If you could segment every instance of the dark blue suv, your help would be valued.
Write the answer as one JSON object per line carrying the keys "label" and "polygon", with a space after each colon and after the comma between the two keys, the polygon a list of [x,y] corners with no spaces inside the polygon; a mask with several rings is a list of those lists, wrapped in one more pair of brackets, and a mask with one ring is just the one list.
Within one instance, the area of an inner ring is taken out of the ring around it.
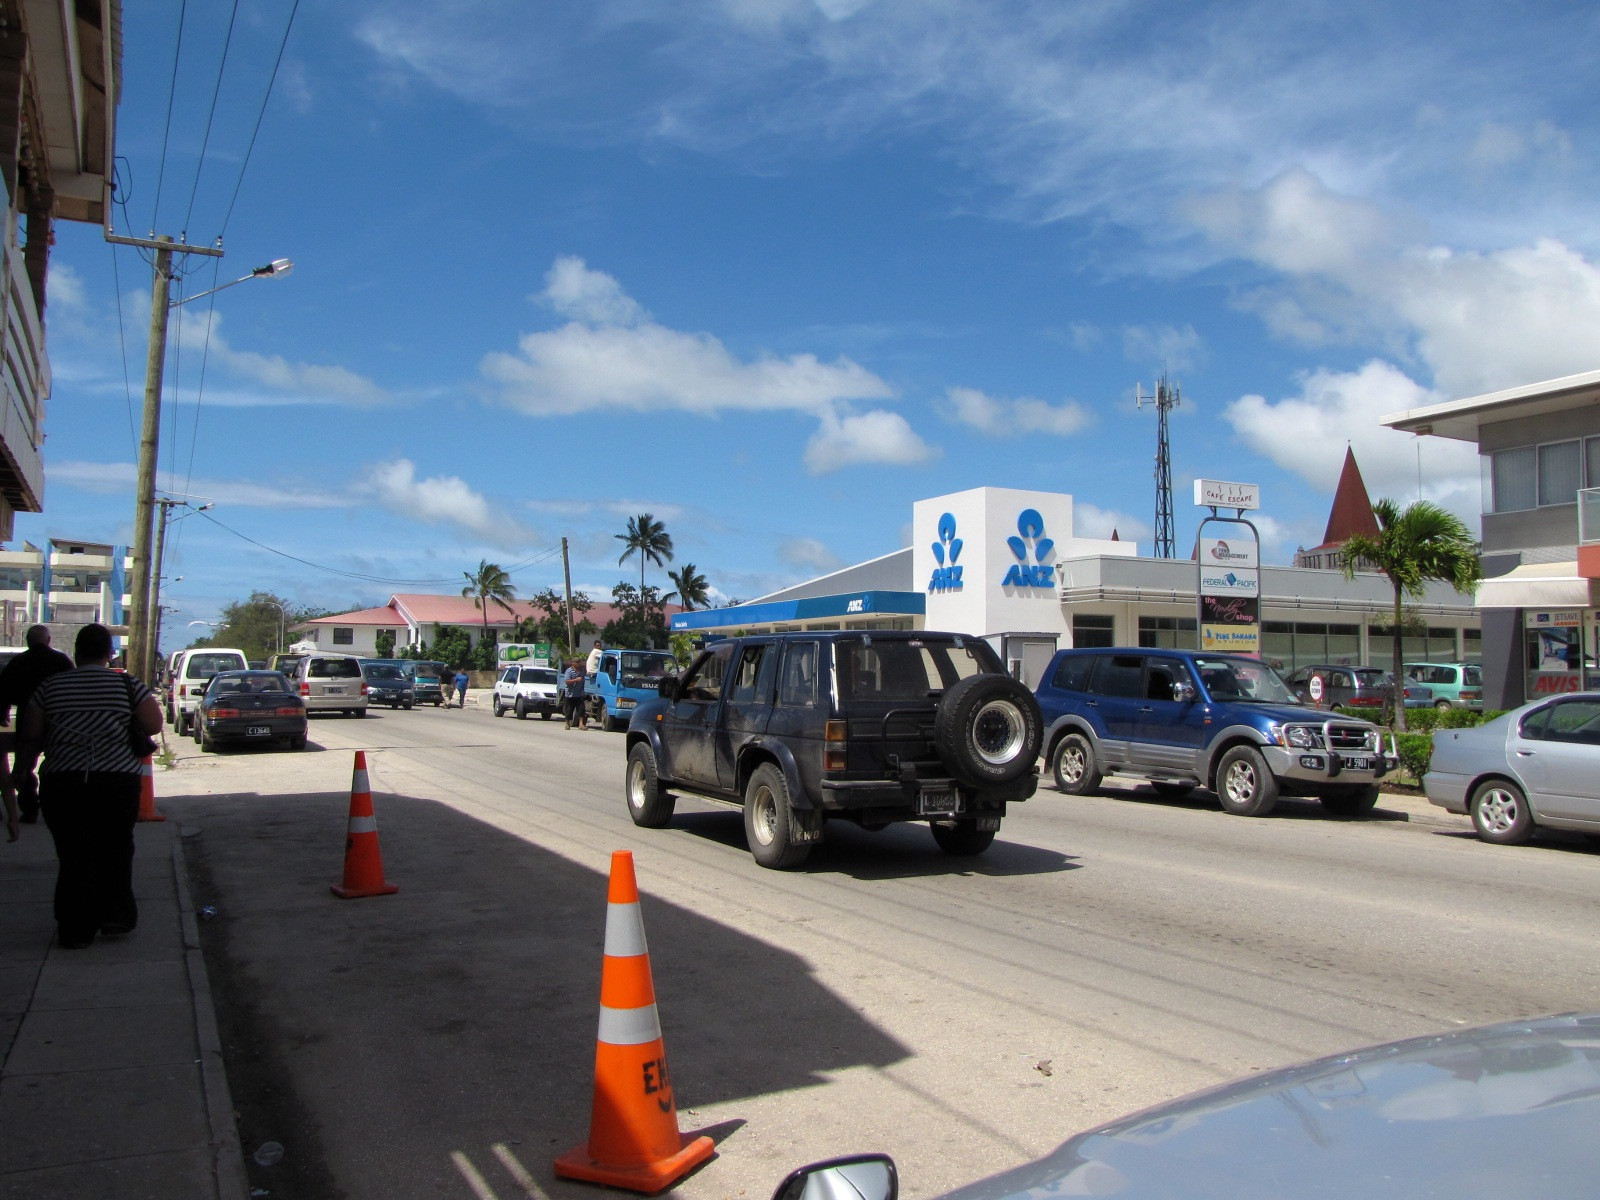
{"label": "dark blue suv", "polygon": [[1380,780],[1398,765],[1392,736],[1385,747],[1381,729],[1371,723],[1304,706],[1270,666],[1250,657],[1152,648],[1063,649],[1054,656],[1036,693],[1045,725],[1044,748],[1058,787],[1069,794],[1087,794],[1097,789],[1104,775],[1115,773],[1149,780],[1160,795],[1181,796],[1200,786],[1214,790],[1226,812],[1257,817],[1271,811],[1279,795],[1315,796],[1332,815],[1359,816],[1371,810],[1378,798]]}

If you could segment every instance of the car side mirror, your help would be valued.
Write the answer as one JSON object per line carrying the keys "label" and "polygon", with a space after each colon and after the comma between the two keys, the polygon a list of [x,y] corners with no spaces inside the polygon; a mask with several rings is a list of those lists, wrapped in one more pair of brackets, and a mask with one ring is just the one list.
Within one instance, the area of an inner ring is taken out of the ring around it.
{"label": "car side mirror", "polygon": [[679,680],[674,676],[668,675],[662,677],[657,686],[658,696],[662,699],[670,701],[676,699],[679,693]]}
{"label": "car side mirror", "polygon": [[1186,681],[1180,681],[1173,684],[1173,694],[1174,700],[1180,703],[1193,703],[1198,697],[1198,690],[1192,682]]}
{"label": "car side mirror", "polygon": [[897,1170],[893,1161],[888,1155],[874,1153],[837,1158],[814,1163],[791,1172],[776,1189],[773,1200],[896,1200],[898,1192]]}

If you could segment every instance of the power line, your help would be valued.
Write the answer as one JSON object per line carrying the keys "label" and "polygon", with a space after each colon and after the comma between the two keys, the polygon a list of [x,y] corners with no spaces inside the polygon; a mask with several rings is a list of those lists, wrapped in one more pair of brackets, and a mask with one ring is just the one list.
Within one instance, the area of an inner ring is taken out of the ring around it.
{"label": "power line", "polygon": [[[170,82],[160,164],[155,192],[155,203],[152,211],[151,228],[156,228],[159,220],[159,207],[163,185],[165,168],[167,163],[169,142],[176,86],[181,56],[181,48],[186,15],[187,0],[182,0]],[[126,219],[126,208],[123,213]]]}
{"label": "power line", "polygon": [[231,45],[231,40],[238,9],[238,0],[234,0],[216,79],[194,179],[183,225],[185,241],[200,180],[204,165],[221,86]]}
{"label": "power line", "polygon": [[294,23],[299,5],[299,0],[294,0],[273,67],[241,166],[236,183],[217,236],[221,237],[225,231],[238,198],[265,113]]}
{"label": "power line", "polygon": [[[248,543],[275,555],[327,573],[368,582],[395,585],[427,585],[454,584],[455,578],[411,579],[395,579],[348,571],[319,564],[267,545],[224,524],[210,513],[196,510],[197,514],[218,527]],[[553,557],[560,549],[540,552],[544,558]],[[527,566],[539,560],[537,556],[517,566]]]}

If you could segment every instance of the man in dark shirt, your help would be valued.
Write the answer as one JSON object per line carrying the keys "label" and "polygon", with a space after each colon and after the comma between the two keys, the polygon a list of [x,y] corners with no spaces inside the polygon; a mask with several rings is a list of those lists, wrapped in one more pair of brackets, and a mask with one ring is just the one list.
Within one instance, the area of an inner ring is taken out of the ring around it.
{"label": "man in dark shirt", "polygon": [[[12,760],[15,739],[10,727],[10,719],[13,708],[20,714],[41,682],[47,677],[74,668],[71,658],[51,647],[51,635],[48,626],[40,624],[29,627],[25,635],[26,650],[11,660],[0,672],[0,753],[5,756],[7,771],[16,765]],[[23,823],[36,823],[39,811],[39,802],[34,775],[30,772],[17,777],[19,807]]]}

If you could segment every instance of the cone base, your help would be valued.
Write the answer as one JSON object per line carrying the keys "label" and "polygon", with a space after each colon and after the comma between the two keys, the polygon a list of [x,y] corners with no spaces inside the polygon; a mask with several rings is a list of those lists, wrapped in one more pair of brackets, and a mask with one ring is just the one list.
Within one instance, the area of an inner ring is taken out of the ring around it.
{"label": "cone base", "polygon": [[710,1137],[702,1135],[680,1135],[683,1145],[678,1152],[663,1159],[637,1166],[612,1166],[600,1163],[590,1157],[587,1142],[554,1160],[555,1174],[559,1177],[597,1183],[651,1195],[663,1191],[692,1170],[715,1155],[715,1145]]}
{"label": "cone base", "polygon": [[339,898],[351,899],[393,894],[399,891],[398,885],[383,883],[374,888],[355,888],[337,884],[330,886],[330,891]]}
{"label": "cone base", "polygon": [[137,822],[162,822],[167,820],[166,815],[153,811],[147,813],[141,812],[136,819]]}

